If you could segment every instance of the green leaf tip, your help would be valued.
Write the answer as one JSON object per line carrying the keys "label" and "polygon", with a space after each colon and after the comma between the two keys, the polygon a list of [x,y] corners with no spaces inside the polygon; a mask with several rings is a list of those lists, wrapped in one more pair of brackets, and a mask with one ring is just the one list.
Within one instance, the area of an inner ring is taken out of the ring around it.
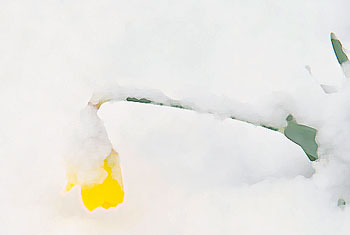
{"label": "green leaf tip", "polygon": [[339,198],[338,201],[337,205],[340,207],[342,207],[346,205],[346,201],[342,198]]}
{"label": "green leaf tip", "polygon": [[317,152],[318,146],[315,139],[317,132],[317,130],[311,127],[299,124],[296,122],[292,115],[289,115],[287,118],[288,125],[287,126],[284,130],[284,134],[287,138],[301,147],[311,161],[314,161],[318,159],[318,155]]}
{"label": "green leaf tip", "polygon": [[349,60],[343,49],[343,47],[341,43],[333,32],[331,32],[330,37],[331,37],[331,41],[333,48],[335,54],[337,58],[339,64],[343,64],[345,62],[349,61]]}

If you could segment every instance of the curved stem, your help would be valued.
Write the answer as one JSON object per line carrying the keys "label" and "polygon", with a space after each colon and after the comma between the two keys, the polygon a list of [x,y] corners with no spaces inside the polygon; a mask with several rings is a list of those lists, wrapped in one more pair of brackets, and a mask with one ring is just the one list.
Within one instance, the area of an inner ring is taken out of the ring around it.
{"label": "curved stem", "polygon": [[317,152],[318,146],[315,139],[318,130],[308,126],[298,124],[294,119],[292,115],[288,115],[286,125],[281,127],[263,124],[261,116],[256,113],[250,111],[252,110],[247,109],[247,105],[243,105],[239,103],[235,103],[232,101],[228,101],[229,106],[222,107],[220,101],[215,103],[214,101],[210,102],[212,104],[205,103],[204,105],[199,102],[193,102],[185,100],[179,100],[173,99],[167,96],[160,91],[143,89],[125,88],[118,87],[111,91],[95,93],[92,97],[89,103],[99,109],[103,103],[111,101],[113,102],[120,101],[132,102],[162,106],[195,111],[201,113],[213,114],[222,118],[228,118],[244,122],[282,133],[290,140],[301,147],[311,161],[317,160],[318,158]]}
{"label": "curved stem", "polygon": [[[233,106],[228,109],[221,108],[217,108],[221,106],[220,101],[214,102],[210,105],[202,105],[197,102],[192,102],[188,100],[177,100],[169,97],[159,91],[150,89],[140,89],[121,87],[117,87],[112,90],[94,93],[89,103],[99,109],[102,104],[108,102],[115,102],[122,101],[139,103],[170,107],[180,109],[196,111],[195,112],[212,114],[224,119],[227,118],[244,122],[271,130],[276,131],[283,132],[283,126],[272,126],[261,121],[258,114],[251,111],[253,109],[248,109],[246,104],[237,103],[230,100],[224,100]],[[240,110],[234,109],[232,107],[240,107]]]}

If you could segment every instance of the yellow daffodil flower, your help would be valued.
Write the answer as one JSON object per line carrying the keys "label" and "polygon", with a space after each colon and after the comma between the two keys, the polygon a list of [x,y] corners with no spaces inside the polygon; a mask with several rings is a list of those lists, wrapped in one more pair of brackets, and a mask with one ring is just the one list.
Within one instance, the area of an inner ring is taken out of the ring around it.
{"label": "yellow daffodil flower", "polygon": [[[107,176],[101,173],[101,177],[105,177],[101,183],[95,183],[81,184],[81,192],[82,200],[85,206],[88,210],[92,211],[98,207],[102,207],[106,209],[111,207],[115,207],[119,204],[123,202],[124,196],[124,192],[120,167],[118,154],[113,149],[110,154],[104,161],[104,163],[100,170],[104,170],[107,174]],[[68,191],[77,184],[77,176],[71,173],[67,174],[68,181],[65,191]]]}
{"label": "yellow daffodil flower", "polygon": [[[102,207],[106,209],[114,207],[123,202],[124,196],[124,191],[120,166],[118,153],[112,149],[109,155],[104,160],[97,164],[97,168],[85,168],[77,163],[68,165],[66,173],[67,183],[65,190],[67,192],[76,185],[81,186],[81,194],[83,203],[89,211],[93,211],[98,207]],[[102,104],[108,101],[107,99],[100,101],[96,104],[89,102],[89,106],[95,108],[96,112]]]}

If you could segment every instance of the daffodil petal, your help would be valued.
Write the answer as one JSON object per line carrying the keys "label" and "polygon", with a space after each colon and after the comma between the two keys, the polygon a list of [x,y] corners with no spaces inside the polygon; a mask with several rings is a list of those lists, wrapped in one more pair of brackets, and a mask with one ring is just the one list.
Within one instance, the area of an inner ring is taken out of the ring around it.
{"label": "daffodil petal", "polygon": [[69,190],[75,186],[75,184],[71,183],[67,183],[66,187],[65,188],[64,192],[66,192],[71,191]]}
{"label": "daffodil petal", "polygon": [[[104,169],[107,171],[108,175],[104,181],[100,184],[84,185],[81,188],[82,201],[87,209],[91,211],[98,207],[102,207],[106,209],[111,208],[109,207],[114,207],[123,202],[124,197],[124,193],[122,183],[112,177],[112,169],[116,168],[120,170],[119,162],[117,158],[117,153],[113,150],[111,154],[105,159],[104,164]],[[121,176],[120,179],[121,182]]]}

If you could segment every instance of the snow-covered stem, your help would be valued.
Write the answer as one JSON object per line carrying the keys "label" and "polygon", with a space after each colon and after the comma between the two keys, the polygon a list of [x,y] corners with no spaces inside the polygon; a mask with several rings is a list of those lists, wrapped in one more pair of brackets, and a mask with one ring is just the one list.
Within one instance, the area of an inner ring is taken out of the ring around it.
{"label": "snow-covered stem", "polygon": [[[162,106],[195,111],[201,113],[206,113],[211,114],[223,119],[229,118],[252,124],[256,126],[260,126],[274,131],[278,131],[282,132],[284,126],[273,126],[264,120],[258,113],[254,113],[248,104],[244,104],[230,100],[225,98],[215,99],[215,97],[210,98],[210,102],[198,102],[188,99],[179,100],[170,98],[160,91],[152,89],[143,89],[123,87],[117,87],[100,92],[94,93],[89,103],[99,108],[104,102],[117,102],[121,101],[132,102]],[[225,103],[223,108],[223,102]]]}
{"label": "snow-covered stem", "polygon": [[[262,108],[253,107],[248,104],[241,103],[230,100],[226,98],[213,96],[205,98],[206,97],[193,97],[189,99],[181,99],[183,100],[172,99],[160,91],[151,89],[143,89],[119,87],[109,88],[101,92],[96,92],[88,103],[99,109],[102,104],[109,101],[114,102],[122,101],[156,105],[188,110],[192,110],[201,113],[206,113],[214,115],[222,119],[228,118],[248,123],[282,133],[290,140],[301,147],[308,157],[313,161],[319,158],[317,152],[318,146],[315,140],[317,130],[308,126],[298,124],[290,114],[281,107],[283,103],[279,104],[274,111],[278,113],[280,117],[276,119],[273,115],[261,116],[259,110]],[[283,116],[288,117],[286,120]]]}

